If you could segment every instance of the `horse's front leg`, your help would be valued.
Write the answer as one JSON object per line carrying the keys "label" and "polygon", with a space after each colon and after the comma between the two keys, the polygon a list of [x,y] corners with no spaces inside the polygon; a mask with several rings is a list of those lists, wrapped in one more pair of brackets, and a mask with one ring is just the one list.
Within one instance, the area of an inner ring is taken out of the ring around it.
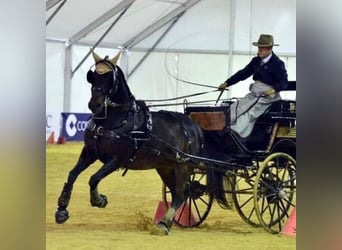
{"label": "horse's front leg", "polygon": [[77,178],[80,173],[96,160],[95,154],[91,152],[88,151],[86,147],[83,147],[81,154],[77,163],[74,167],[69,173],[67,181],[64,185],[64,186],[60,195],[58,199],[58,206],[57,210],[55,214],[55,219],[56,223],[61,224],[65,222],[69,218],[69,214],[66,208],[68,207],[71,196],[73,185]]}
{"label": "horse's front leg", "polygon": [[103,208],[107,205],[108,201],[106,196],[104,195],[99,193],[97,187],[100,181],[108,175],[119,168],[119,164],[117,160],[117,158],[113,158],[102,166],[89,180],[90,192],[90,202],[92,206]]}

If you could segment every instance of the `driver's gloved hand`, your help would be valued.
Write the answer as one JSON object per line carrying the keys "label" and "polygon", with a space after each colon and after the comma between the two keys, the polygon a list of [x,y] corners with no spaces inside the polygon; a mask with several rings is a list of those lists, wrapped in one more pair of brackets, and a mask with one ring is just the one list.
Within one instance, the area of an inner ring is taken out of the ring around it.
{"label": "driver's gloved hand", "polygon": [[218,88],[218,89],[222,91],[222,90],[226,90],[224,89],[228,86],[226,82],[225,82],[221,84],[220,84]]}
{"label": "driver's gloved hand", "polygon": [[268,88],[270,89],[265,90],[263,94],[266,96],[269,96],[276,93],[276,91],[272,88]]}

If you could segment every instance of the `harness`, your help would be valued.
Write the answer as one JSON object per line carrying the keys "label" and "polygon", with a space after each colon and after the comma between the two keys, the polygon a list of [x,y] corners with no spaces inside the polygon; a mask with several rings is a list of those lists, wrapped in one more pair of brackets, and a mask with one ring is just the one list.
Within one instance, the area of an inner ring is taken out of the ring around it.
{"label": "harness", "polygon": [[[152,131],[152,117],[151,113],[147,107],[142,108],[145,117],[144,121],[140,126],[138,114],[141,109],[140,105],[138,105],[134,99],[132,106],[132,110],[128,112],[127,119],[123,121],[121,126],[113,129],[106,129],[102,126],[97,124],[94,120],[98,118],[94,117],[88,122],[87,127],[90,131],[94,132],[94,137],[96,140],[98,136],[101,136],[116,140],[123,138],[129,138],[134,141],[149,140],[150,134]],[[133,123],[130,127],[130,120]],[[128,135],[125,131],[129,131]],[[129,117],[132,116],[132,118]]]}
{"label": "harness", "polygon": [[[151,139],[152,125],[152,117],[151,113],[144,103],[143,101],[137,101],[133,98],[131,108],[128,112],[127,118],[123,121],[121,126],[111,129],[107,129],[100,125],[95,122],[97,118],[93,117],[87,124],[87,129],[93,133],[93,137],[96,141],[102,137],[109,139],[129,144],[134,144],[134,149],[128,161],[128,165],[129,164],[133,163],[136,153],[145,141],[149,141]],[[144,114],[144,119],[139,120],[138,114],[141,110]],[[115,107],[121,106],[120,104],[116,104]],[[123,175],[127,172],[127,166],[125,171]]]}
{"label": "harness", "polygon": [[[115,84],[118,76],[118,68],[110,62],[107,62],[106,58],[96,63],[96,72],[99,74],[103,74],[111,71],[113,75],[113,79],[114,83],[108,92],[100,88],[93,87],[92,89],[101,93],[105,96],[104,103],[104,116],[93,116],[87,125],[87,129],[93,133],[93,137],[98,144],[100,138],[105,138],[121,142],[130,145],[134,145],[133,151],[129,158],[128,163],[133,163],[136,153],[144,142],[150,140],[152,129],[152,117],[150,112],[144,101],[136,101],[134,96],[130,93],[129,94],[130,103],[117,103],[111,100],[110,95],[112,93],[116,93],[118,89],[118,84]],[[114,128],[110,126],[106,128],[102,125],[104,123],[96,121],[106,120],[109,107],[116,109],[120,112],[125,113],[125,107],[127,107],[127,117],[118,126]],[[101,65],[105,65],[107,67],[101,68]],[[124,166],[126,166],[125,162]]]}

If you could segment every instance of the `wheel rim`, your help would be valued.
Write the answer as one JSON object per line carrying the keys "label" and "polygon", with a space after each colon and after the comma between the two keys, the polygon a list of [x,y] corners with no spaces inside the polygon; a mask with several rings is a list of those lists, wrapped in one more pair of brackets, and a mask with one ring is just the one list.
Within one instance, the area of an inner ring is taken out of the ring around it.
{"label": "wheel rim", "polygon": [[255,180],[257,172],[257,168],[254,167],[250,169],[241,169],[236,171],[236,176],[233,180],[233,184],[232,197],[234,204],[235,209],[243,220],[247,223],[255,227],[261,226],[259,220],[256,214],[254,203],[254,190]]}
{"label": "wheel rim", "polygon": [[283,153],[275,153],[267,157],[261,165],[256,176],[254,188],[254,203],[256,214],[260,223],[265,229],[271,233],[279,233],[289,217],[289,216],[296,205],[296,162],[290,155]]}
{"label": "wheel rim", "polygon": [[[182,227],[195,227],[201,224],[205,220],[208,215],[212,205],[213,201],[213,195],[208,191],[207,180],[207,175],[205,170],[195,169],[189,178],[185,192],[187,197],[185,201],[176,212],[174,222],[178,225]],[[171,201],[171,193],[164,183],[162,188],[163,196],[163,200],[167,209],[170,205]]]}

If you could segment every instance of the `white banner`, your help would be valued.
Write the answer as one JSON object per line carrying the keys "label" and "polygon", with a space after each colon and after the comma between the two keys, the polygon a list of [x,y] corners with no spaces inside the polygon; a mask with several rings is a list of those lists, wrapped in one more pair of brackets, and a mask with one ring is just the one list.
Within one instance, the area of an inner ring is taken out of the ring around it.
{"label": "white banner", "polygon": [[48,112],[50,113],[46,113],[46,141],[48,141],[49,137],[54,139],[52,140],[55,142],[56,142],[60,135],[61,127],[61,113],[54,112]]}

